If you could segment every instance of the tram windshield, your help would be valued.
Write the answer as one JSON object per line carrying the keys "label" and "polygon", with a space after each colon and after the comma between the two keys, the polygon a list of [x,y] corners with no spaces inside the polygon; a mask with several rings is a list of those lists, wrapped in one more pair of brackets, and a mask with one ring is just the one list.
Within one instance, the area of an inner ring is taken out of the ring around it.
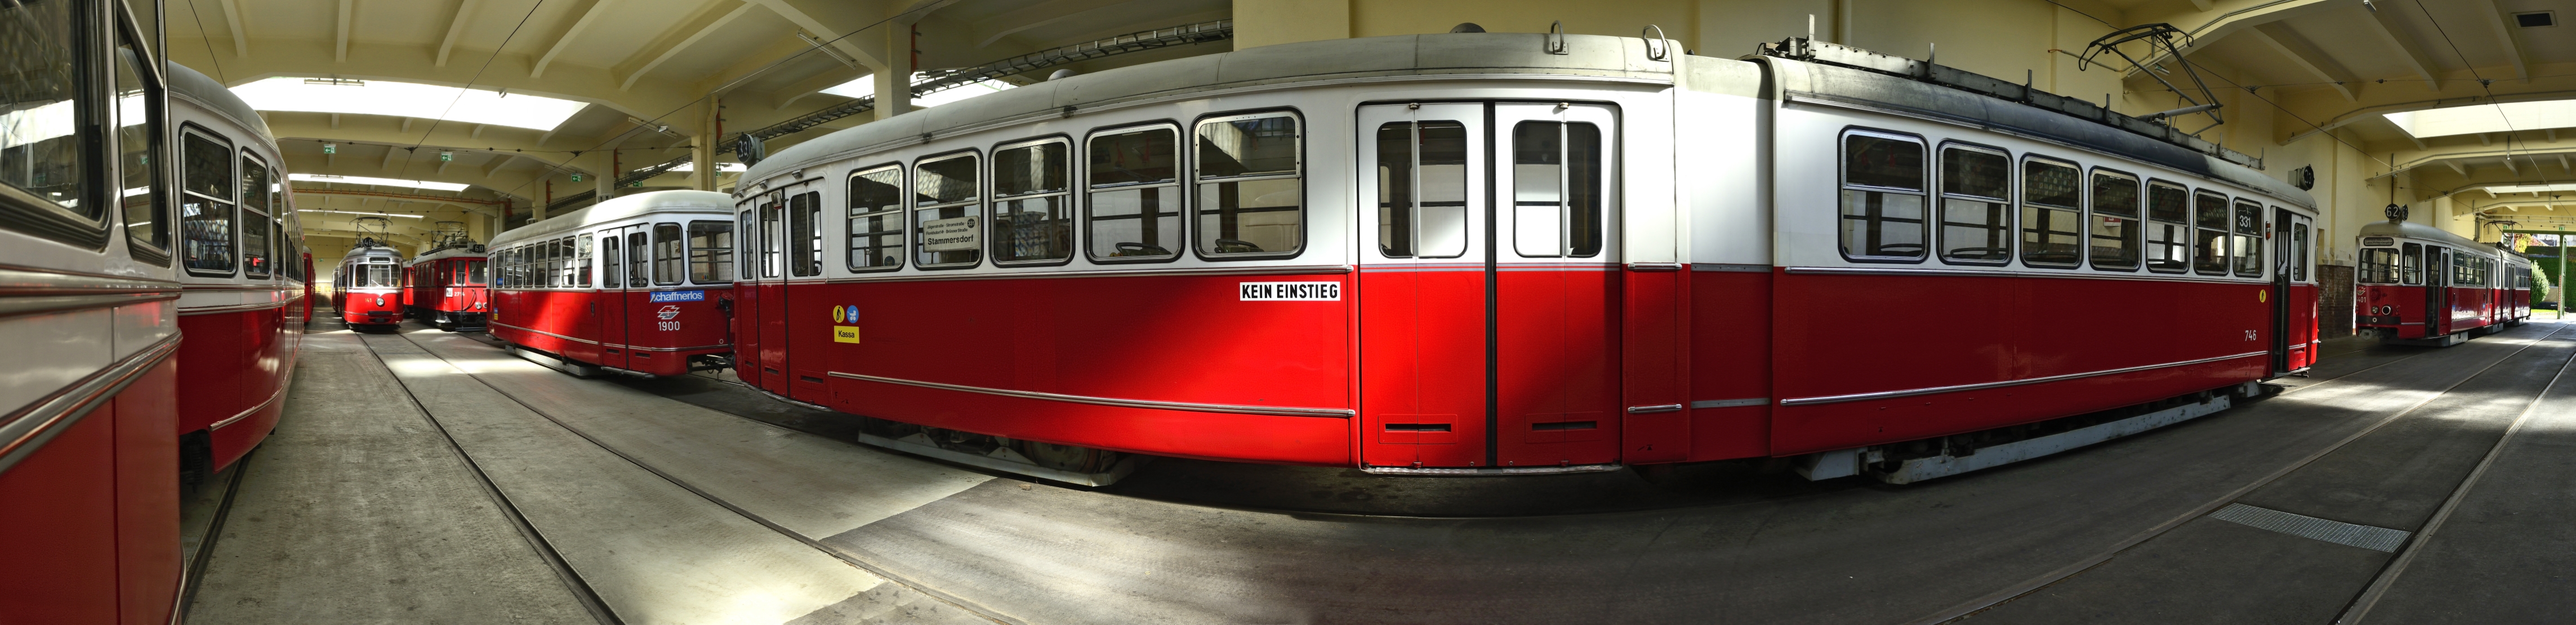
{"label": "tram windshield", "polygon": [[357,283],[348,286],[351,288],[391,288],[397,286],[397,271],[394,265],[387,263],[371,263],[362,265],[352,280]]}
{"label": "tram windshield", "polygon": [[2357,281],[2366,284],[2395,284],[2399,282],[2398,270],[2399,258],[2397,248],[2364,248],[2360,253]]}
{"label": "tram windshield", "polygon": [[460,262],[456,280],[458,284],[475,285],[482,285],[487,283],[487,261],[480,260]]}

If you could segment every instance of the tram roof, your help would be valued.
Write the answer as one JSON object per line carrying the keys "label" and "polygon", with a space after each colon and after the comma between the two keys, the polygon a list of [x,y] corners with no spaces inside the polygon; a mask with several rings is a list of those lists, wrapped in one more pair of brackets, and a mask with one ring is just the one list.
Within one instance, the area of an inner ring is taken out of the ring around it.
{"label": "tram roof", "polygon": [[165,63],[169,91],[174,96],[183,97],[227,118],[234,123],[255,133],[263,143],[274,144],[275,140],[264,120],[254,109],[221,83],[201,73],[177,63]]}
{"label": "tram roof", "polygon": [[2410,221],[2400,222],[2375,221],[2362,224],[2357,231],[2360,236],[2388,236],[2432,241],[2455,247],[2498,252],[2507,256],[2528,261],[2528,257],[2516,251],[2500,247],[2492,243],[2479,242],[2430,225]]}
{"label": "tram roof", "polygon": [[471,247],[456,247],[451,246],[436,249],[413,258],[407,263],[414,264],[451,258],[465,257],[482,258],[486,257],[486,252],[477,250]]}
{"label": "tram roof", "polygon": [[388,258],[400,263],[402,260],[398,251],[381,243],[368,239],[361,239],[359,244],[349,249],[344,255],[343,261],[362,258]]}
{"label": "tram roof", "polygon": [[[744,188],[777,175],[845,157],[925,142],[934,137],[1047,117],[1068,116],[1075,110],[1277,84],[1387,77],[1492,74],[1580,76],[1674,82],[1674,63],[1649,59],[1645,38],[1563,34],[1563,55],[1546,51],[1555,35],[1539,33],[1456,33],[1388,36],[1289,43],[1136,65],[1045,81],[867,123],[785,148],[749,168],[741,178]],[[1666,40],[1663,54],[1686,63],[1738,65],[1749,79],[1755,68],[1739,61],[1683,55],[1678,45]],[[1743,80],[1743,95],[1752,96],[1756,80]]]}
{"label": "tram roof", "polygon": [[708,191],[686,190],[669,190],[640,193],[615,198],[501,233],[485,246],[488,251],[530,239],[563,233],[592,225],[674,209],[696,209],[731,214],[735,201],[727,194]]}

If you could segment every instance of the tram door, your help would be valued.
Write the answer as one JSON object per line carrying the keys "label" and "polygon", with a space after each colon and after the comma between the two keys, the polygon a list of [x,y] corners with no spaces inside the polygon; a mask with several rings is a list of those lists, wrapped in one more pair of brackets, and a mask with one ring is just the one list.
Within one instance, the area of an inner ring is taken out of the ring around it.
{"label": "tram door", "polygon": [[2446,248],[2427,244],[2425,255],[2424,281],[2427,300],[2425,308],[2425,338],[2438,338],[2449,334],[2452,322],[2451,301],[2449,289],[2451,282],[2451,255]]}
{"label": "tram door", "polygon": [[1360,284],[1364,461],[1379,466],[1474,467],[1596,464],[1615,461],[1619,436],[1615,244],[1606,229],[1614,220],[1608,195],[1613,117],[1606,107],[1532,103],[1422,103],[1362,107],[1358,130],[1360,194],[1376,206],[1362,218]]}
{"label": "tram door", "polygon": [[758,256],[756,282],[751,290],[756,300],[756,354],[741,354],[754,362],[746,365],[759,367],[759,386],[773,392],[786,393],[790,391],[788,382],[786,317],[787,311],[782,248],[785,242],[784,219],[786,212],[785,195],[779,191],[763,195],[756,209]]}
{"label": "tram door", "polygon": [[601,288],[591,313],[603,350],[599,361],[603,366],[632,370],[631,353],[635,328],[631,327],[635,303],[633,295],[648,290],[652,284],[649,274],[651,266],[647,225],[638,224],[602,230],[597,253],[602,261],[599,282]]}

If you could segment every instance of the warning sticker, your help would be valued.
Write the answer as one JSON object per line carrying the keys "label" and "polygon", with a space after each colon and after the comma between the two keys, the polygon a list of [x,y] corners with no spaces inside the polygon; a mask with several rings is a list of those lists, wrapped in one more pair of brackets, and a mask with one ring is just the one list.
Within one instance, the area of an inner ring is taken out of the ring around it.
{"label": "warning sticker", "polygon": [[861,334],[859,326],[834,326],[834,339],[837,342],[852,343],[861,343]]}
{"label": "warning sticker", "polygon": [[1339,301],[1341,297],[1339,282],[1239,282],[1239,301]]}

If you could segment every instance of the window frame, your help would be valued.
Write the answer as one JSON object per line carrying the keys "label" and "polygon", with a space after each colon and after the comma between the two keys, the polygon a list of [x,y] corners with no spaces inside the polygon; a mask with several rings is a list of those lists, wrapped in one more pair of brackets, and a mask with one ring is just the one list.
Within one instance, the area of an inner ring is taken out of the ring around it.
{"label": "window frame", "polygon": [[[652,242],[651,257],[652,264],[651,281],[653,287],[681,285],[686,282],[688,271],[687,235],[686,228],[679,222],[664,222],[654,221],[643,230],[649,233]],[[667,242],[662,237],[665,226],[670,229],[672,236]],[[664,268],[667,263],[674,266],[666,280]],[[823,267],[817,262],[814,275],[821,275]],[[666,243],[673,254],[665,258]],[[820,203],[819,191],[815,202]],[[819,227],[816,240],[819,241]],[[819,205],[816,209],[819,216]]]}
{"label": "window frame", "polygon": [[[2251,196],[2234,197],[2230,205],[2231,225],[2235,223],[2249,211],[2254,219],[2249,232],[2230,226],[2229,235],[2244,239],[2231,239],[2230,275],[2241,278],[2269,278],[2272,267],[2263,256],[2266,250],[2271,223],[2264,204]],[[2245,268],[2249,266],[2253,267],[2250,273]]]}
{"label": "window frame", "polygon": [[[1313,161],[1307,151],[1311,147],[1313,127],[1300,110],[1294,107],[1269,107],[1204,114],[1193,118],[1180,139],[1182,150],[1189,153],[1176,158],[1182,171],[1175,173],[1181,179],[1184,231],[1193,258],[1207,262],[1292,259],[1302,255],[1313,243],[1313,205],[1315,196],[1310,187]],[[1231,254],[1210,254],[1201,249],[1197,237],[1200,233],[1196,224],[1199,214],[1198,187],[1208,181],[1256,181],[1294,177],[1299,191],[1298,216],[1298,246],[1292,251]],[[1209,124],[1266,117],[1286,117],[1296,124],[1295,174],[1286,175],[1274,174],[1235,176],[1204,177],[1199,174],[1200,161],[1196,157],[1200,129]]]}
{"label": "window frame", "polygon": [[[1927,225],[1933,232],[1933,256],[1946,265],[1996,267],[2009,266],[2018,253],[2017,210],[2018,176],[2014,169],[2015,155],[2007,148],[1952,139],[1942,141],[1928,154],[1927,165],[1931,171],[1927,179],[1927,194],[1932,201],[1927,203]],[[2004,207],[2001,227],[2005,248],[2001,259],[1992,261],[1976,260],[1952,260],[1947,253],[1950,249],[1947,234],[1946,202],[1955,195],[1943,189],[1942,177],[1948,173],[1941,160],[1947,152],[1954,149],[1991,153],[2004,158],[2005,177],[2003,198],[1956,194],[1956,200],[1998,200]],[[1848,162],[1838,158],[1838,167],[1847,167]],[[1839,221],[1839,190],[1838,185],[1836,217]]]}
{"label": "window frame", "polygon": [[[2363,247],[2356,252],[2355,263],[2355,283],[2369,285],[2386,285],[2393,286],[2401,284],[2403,257],[2399,247],[2392,245],[2383,247]],[[2383,280],[2373,280],[2373,263],[2370,259],[2374,252],[2386,252],[2382,273],[2379,277]]]}
{"label": "window frame", "polygon": [[[254,212],[259,214],[261,221],[273,228],[280,220],[276,217],[279,194],[273,189],[259,189],[264,208],[254,209],[247,204],[253,192],[249,189],[236,189],[235,211],[238,249],[236,257],[240,262],[241,275],[247,279],[274,279],[278,277],[274,268],[277,264],[277,243],[269,232],[261,232],[262,238],[271,239],[263,242],[261,257],[268,267],[264,272],[254,273],[249,261],[247,214]],[[262,185],[272,184],[275,168],[246,145],[237,150],[238,158],[233,176],[238,186],[242,186],[240,179],[248,175],[247,167],[254,164],[260,167],[263,179],[254,183]]]}
{"label": "window frame", "polygon": [[[1846,126],[1834,135],[1833,155],[1837,178],[1832,188],[1833,203],[1831,236],[1838,252],[1845,261],[1859,263],[1921,265],[1934,255],[1932,248],[1938,244],[1930,230],[1936,207],[1931,200],[1937,195],[1937,180],[1933,178],[1937,156],[1930,141],[1920,134],[1860,126]],[[1841,207],[1841,193],[1848,190],[1875,191],[1912,194],[1923,198],[1922,218],[1918,219],[1919,239],[1924,247],[1921,253],[1911,258],[1855,255],[1841,243],[1844,216]],[[1923,188],[1911,190],[1851,184],[1849,180],[1849,138],[1855,135],[1871,135],[1883,139],[1909,141],[1924,149],[1921,169]],[[2020,176],[2012,175],[2016,182]]]}
{"label": "window frame", "polygon": [[[1171,189],[1170,203],[1178,224],[1176,237],[1182,247],[1195,249],[1191,205],[1194,187],[1188,180],[1194,170],[1195,126],[1185,126],[1175,119],[1165,119],[1094,128],[1086,132],[1078,145],[1073,193],[1079,195],[1077,244],[1086,260],[1095,264],[1146,264],[1174,262],[1187,255],[1176,249],[1170,254],[1158,257],[1106,257],[1094,255],[1092,244],[1095,237],[1092,196],[1098,192],[1161,187]],[[1104,136],[1151,131],[1158,128],[1170,130],[1173,135],[1173,176],[1168,182],[1138,182],[1097,186],[1090,184],[1092,143]],[[1303,128],[1301,124],[1301,173],[1303,169]]]}
{"label": "window frame", "polygon": [[[2234,243],[2232,198],[2223,192],[2206,188],[2193,189],[2189,206],[2193,237],[2191,248],[2194,254],[2191,270],[2192,275],[2224,277],[2231,276],[2235,256],[2230,249]],[[2198,252],[2202,251],[2200,231],[2207,228],[2201,225],[2200,200],[2205,197],[2214,197],[2219,199],[2219,209],[2227,224],[2216,229],[2220,236],[2215,240],[2220,244],[2218,267],[2216,271],[2203,270],[2198,263]]]}
{"label": "window frame", "polygon": [[[907,164],[901,161],[892,161],[875,165],[853,168],[843,178],[844,205],[841,220],[845,227],[842,238],[845,261],[852,260],[859,249],[854,242],[858,234],[849,224],[859,218],[889,213],[894,214],[900,228],[894,233],[895,263],[889,266],[873,267],[846,266],[847,270],[854,273],[877,273],[898,271],[910,265],[913,253],[910,243],[913,196],[911,172]],[[892,168],[896,173],[897,200],[893,208],[856,215],[851,214],[857,200],[855,185],[859,177]],[[736,237],[738,248],[741,235],[737,232]]]}
{"label": "window frame", "polygon": [[[45,21],[40,26],[67,25],[62,48],[47,48],[72,62],[64,102],[72,106],[75,124],[69,133],[74,207],[65,207],[30,189],[0,181],[0,228],[92,251],[106,250],[115,225],[122,216],[123,177],[117,168],[98,165],[123,158],[114,117],[117,109],[115,78],[119,35],[132,35],[123,25],[123,2],[116,9],[98,10],[87,4],[65,4],[61,22]],[[97,215],[82,215],[79,208],[96,206]],[[142,48],[141,36],[131,36],[138,51]],[[116,24],[100,24],[101,16]],[[149,59],[143,66],[162,59]]]}
{"label": "window frame", "polygon": [[[1071,262],[1081,247],[1081,220],[1083,212],[1075,203],[1085,192],[1081,179],[1082,168],[1077,165],[1087,154],[1066,132],[1047,135],[994,144],[989,148],[983,167],[984,202],[986,206],[985,225],[984,257],[997,267],[1061,266]],[[1061,197],[1067,247],[1062,258],[1054,259],[1003,261],[995,250],[1003,243],[998,231],[1000,203],[1006,199],[1027,199],[1042,198],[1051,195]],[[998,156],[1005,150],[1031,148],[1048,143],[1060,143],[1066,146],[1066,162],[1062,169],[1065,176],[1065,189],[1051,192],[1042,191],[1026,193],[1005,198],[998,195]]]}
{"label": "window frame", "polygon": [[[2160,224],[2181,226],[2181,238],[2177,241],[2168,241],[2166,247],[2179,246],[2182,252],[2179,266],[2170,270],[2156,268],[2142,248],[2141,265],[2144,270],[2150,273],[2174,275],[2191,275],[2193,271],[2192,264],[2193,231],[2194,225],[2192,218],[2194,191],[2188,185],[2163,179],[2149,177],[2145,179],[2140,209],[2142,220],[2150,227]],[[2160,185],[2179,191],[2183,197],[2182,216],[2179,222],[2162,220],[2154,216],[2153,197],[2155,189]],[[2149,246],[2154,243],[2147,233],[2142,233],[2141,246]]]}
{"label": "window frame", "polygon": [[[172,267],[177,259],[176,244],[178,237],[171,196],[164,192],[171,187],[167,156],[170,142],[166,68],[151,68],[150,63],[162,61],[149,46],[129,8],[120,4],[110,19],[117,23],[108,43],[110,69],[107,84],[109,108],[115,111],[105,143],[110,146],[119,165],[111,186],[118,188],[116,204],[110,209],[118,213],[108,223],[119,223],[125,232],[129,255],[136,260],[157,267]],[[162,157],[161,161],[144,164],[150,187],[147,196],[153,224],[159,227],[160,241],[138,236],[123,194],[126,175],[121,132],[124,126],[115,75],[134,70],[145,101],[145,154]],[[118,58],[118,48],[129,46],[135,50],[135,62],[128,64]]]}
{"label": "window frame", "polygon": [[[910,266],[923,271],[969,269],[983,266],[988,259],[986,249],[990,236],[990,179],[988,155],[979,149],[971,147],[917,157],[910,163],[906,178],[905,220],[906,252],[913,255]],[[919,217],[921,211],[974,206],[979,240],[974,249],[976,256],[975,261],[960,263],[924,264],[917,255],[923,253]],[[918,188],[921,166],[926,163],[934,163],[957,158],[975,158],[977,175],[975,200],[925,206],[919,203]]]}
{"label": "window frame", "polygon": [[[2097,271],[2124,273],[2137,273],[2146,267],[2146,225],[2152,222],[2147,218],[2148,178],[2126,171],[2094,165],[2085,172],[2084,226],[2085,266]],[[2096,208],[2098,200],[2093,180],[2104,175],[2128,178],[2137,189],[2135,215],[2124,217],[2138,224],[2131,242],[2135,263],[2126,268],[2101,266],[2097,255],[2092,250],[2093,236],[2090,229],[2102,216]]]}
{"label": "window frame", "polygon": [[[698,224],[719,224],[725,227],[725,237],[730,244],[739,238],[733,231],[733,220],[729,219],[692,219],[682,222],[687,262],[689,283],[703,285],[731,284],[730,271],[710,273],[710,280],[698,280],[701,251],[710,259],[705,264],[713,265],[715,253],[710,248],[702,248],[694,243],[699,236]],[[734,246],[729,245],[723,249],[724,258],[723,263],[729,267],[733,262]]]}
{"label": "window frame", "polygon": [[[2020,253],[2014,256],[2021,267],[2031,269],[2063,270],[2080,269],[2087,266],[2089,259],[2089,231],[2087,227],[2091,197],[2087,168],[2073,160],[2025,152],[2016,163],[2014,193],[2019,196],[2014,204],[2016,239],[2027,235],[2028,219],[2023,213],[2030,210],[2070,211],[2074,213],[2075,259],[2066,263],[2034,263],[2031,258],[2032,247],[2027,239],[2019,242]],[[2077,196],[2072,207],[2032,204],[2029,198],[2027,170],[2034,162],[2073,170],[2075,177],[2074,191]]]}
{"label": "window frame", "polygon": [[[786,206],[783,223],[781,254],[786,265],[786,278],[807,278],[824,276],[826,272],[823,251],[825,236],[822,189],[818,187],[800,192],[783,194],[782,198]],[[655,229],[655,282],[661,285],[659,226],[669,222],[654,222],[648,229]],[[797,241],[799,217],[806,221],[803,241]],[[682,228],[681,243],[685,249],[686,229]],[[800,202],[804,205],[801,212],[798,206]],[[686,257],[684,248],[682,258]]]}
{"label": "window frame", "polygon": [[[240,274],[241,268],[239,224],[239,197],[214,198],[189,188],[187,165],[187,140],[191,135],[201,136],[214,142],[223,149],[228,170],[225,176],[227,188],[238,194],[238,168],[233,156],[238,148],[231,138],[194,123],[181,123],[177,144],[172,155],[178,170],[175,187],[177,192],[170,215],[173,225],[174,256],[178,257],[178,266],[185,275],[204,277],[232,277]],[[185,226],[184,207],[191,195],[226,204],[234,210],[228,222],[230,261],[224,270],[199,269],[191,266],[185,249],[188,238]]]}

